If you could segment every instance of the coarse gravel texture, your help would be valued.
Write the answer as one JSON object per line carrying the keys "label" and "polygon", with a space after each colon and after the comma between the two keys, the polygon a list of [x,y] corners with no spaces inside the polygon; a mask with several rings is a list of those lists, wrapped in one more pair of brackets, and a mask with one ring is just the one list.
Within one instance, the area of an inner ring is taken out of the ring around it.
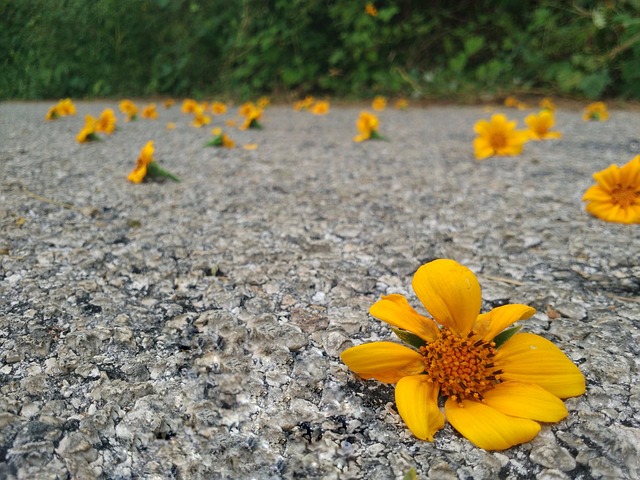
{"label": "coarse gravel texture", "polygon": [[[634,479],[639,477],[640,439],[640,226],[605,223],[586,214],[580,196],[593,182],[591,175],[613,163],[623,164],[640,152],[640,111],[629,108],[612,109],[609,122],[585,123],[577,106],[562,106],[555,116],[562,140],[528,143],[522,156],[474,161],[472,147],[474,122],[492,113],[483,106],[430,106],[380,112],[380,132],[391,141],[352,142],[360,106],[334,106],[326,117],[296,112],[288,105],[267,107],[261,131],[224,128],[238,144],[257,143],[257,150],[203,148],[212,128],[236,116],[235,110],[198,130],[178,108],[159,109],[160,119],[124,123],[121,114],[116,134],[82,146],[74,140],[88,112],[96,116],[107,106],[117,110],[117,101],[77,102],[78,115],[44,122],[50,102],[5,102],[0,105],[0,478],[15,479],[248,479],[252,478],[399,479],[413,466],[421,479]],[[507,303],[526,303],[538,311],[522,328],[554,341],[581,369],[587,380],[587,394],[566,400],[570,415],[558,424],[546,425],[532,442],[498,453],[478,449],[447,425],[431,443],[415,440],[395,411],[393,386],[357,378],[340,362],[339,353],[351,345],[394,337],[388,326],[368,316],[368,307],[385,293],[404,293],[418,306],[410,286],[413,273],[422,264],[436,258],[453,258],[475,271],[483,289],[484,310]],[[125,179],[146,141],[155,140],[155,160],[183,180],[132,184]],[[492,107],[521,122],[528,112]]]}

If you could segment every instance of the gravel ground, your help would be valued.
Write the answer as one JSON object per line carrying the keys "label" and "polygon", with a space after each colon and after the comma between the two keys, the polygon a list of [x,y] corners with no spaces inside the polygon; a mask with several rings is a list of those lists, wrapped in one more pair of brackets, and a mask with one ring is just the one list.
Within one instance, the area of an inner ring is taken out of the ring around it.
{"label": "gravel ground", "polygon": [[[256,151],[202,148],[211,128],[194,129],[176,107],[160,111],[160,119],[122,123],[114,135],[84,146],[74,142],[86,112],[96,115],[117,102],[78,102],[78,116],[43,122],[50,103],[0,103],[0,478],[102,479],[401,478],[413,466],[421,478],[446,479],[634,479],[640,477],[640,377],[639,373],[640,289],[640,227],[605,223],[586,214],[580,199],[594,172],[640,153],[640,111],[615,109],[606,123],[584,123],[579,108],[565,106],[555,115],[564,139],[527,144],[521,157],[474,161],[472,153],[473,123],[491,114],[483,107],[444,106],[382,111],[380,132],[392,141],[352,143],[359,106],[336,107],[325,117],[296,112],[289,106],[268,107],[262,131],[228,131],[239,144],[258,143]],[[539,312],[522,326],[555,342],[584,371],[588,393],[565,402],[571,414],[559,424],[545,425],[535,441],[498,453],[477,449],[447,425],[431,444],[415,440],[396,414],[392,386],[358,379],[338,359],[347,346],[393,336],[388,327],[368,316],[368,307],[384,293],[404,293],[417,305],[410,287],[412,274],[423,263],[439,257],[453,258],[476,272],[483,288],[484,310],[509,302],[530,304]],[[132,185],[125,178],[146,141],[155,140],[157,161],[184,181]],[[508,116],[522,120],[527,112],[507,110]],[[165,130],[167,121],[177,122],[176,130]]]}

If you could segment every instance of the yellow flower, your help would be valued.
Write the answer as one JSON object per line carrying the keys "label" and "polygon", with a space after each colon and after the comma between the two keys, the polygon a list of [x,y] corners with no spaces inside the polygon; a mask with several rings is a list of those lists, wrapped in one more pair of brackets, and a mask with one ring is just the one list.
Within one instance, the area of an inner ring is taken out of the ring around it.
{"label": "yellow flower", "polygon": [[194,111],[194,118],[191,125],[197,128],[199,128],[210,123],[212,119],[204,113],[204,108],[199,104]]}
{"label": "yellow flower", "polygon": [[640,223],[640,154],[621,167],[614,164],[592,176],[598,183],[587,189],[582,200],[588,202],[585,209],[592,215],[605,221],[629,224]]}
{"label": "yellow flower", "polygon": [[370,16],[375,17],[378,15],[378,11],[376,7],[370,2],[366,4],[365,9],[365,13]]}
{"label": "yellow flower", "polygon": [[582,117],[584,121],[606,121],[609,117],[607,107],[605,103],[600,101],[592,103],[586,106]]}
{"label": "yellow flower", "polygon": [[97,139],[96,132],[97,121],[96,118],[90,115],[85,115],[85,125],[77,135],[76,139],[79,143],[83,143]]}
{"label": "yellow flower", "polygon": [[115,130],[117,121],[115,113],[111,108],[106,108],[100,115],[96,123],[96,132],[100,132],[108,134],[112,134]]}
{"label": "yellow flower", "polygon": [[221,115],[226,113],[227,111],[227,107],[225,103],[217,101],[216,101],[211,104],[211,112],[215,115]]}
{"label": "yellow flower", "polygon": [[51,120],[56,119],[62,116],[75,115],[76,113],[76,108],[71,99],[67,98],[58,101],[56,105],[50,108],[45,117],[45,120]]}
{"label": "yellow flower", "polygon": [[138,107],[131,101],[127,99],[123,99],[119,104],[120,111],[128,117],[124,120],[128,122],[136,119],[138,111]]}
{"label": "yellow flower", "polygon": [[395,105],[397,109],[403,110],[407,108],[408,108],[408,102],[405,98],[401,98],[397,100]]}
{"label": "yellow flower", "polygon": [[535,140],[552,139],[562,138],[562,134],[559,132],[549,131],[554,126],[555,122],[553,111],[547,110],[543,110],[538,114],[530,114],[525,118],[525,122],[528,127],[527,133],[531,139]]}
{"label": "yellow flower", "polygon": [[199,107],[199,103],[192,99],[185,99],[182,104],[181,109],[182,113],[187,114],[194,114]]}
{"label": "yellow flower", "polygon": [[50,107],[45,116],[45,120],[48,121],[57,119],[61,116],[58,107],[58,105],[53,105],[55,106]]}
{"label": "yellow flower", "polygon": [[521,153],[524,145],[528,139],[526,132],[515,130],[516,126],[516,121],[508,121],[505,115],[501,114],[493,114],[490,121],[482,120],[478,121],[474,126],[474,130],[479,136],[475,139],[473,143],[476,159],[481,160],[494,155],[503,156],[517,155]]}
{"label": "yellow flower", "polygon": [[176,128],[176,124],[173,122],[168,122],[166,126],[167,131],[168,130],[172,130]]}
{"label": "yellow flower", "polygon": [[128,176],[128,180],[134,183],[138,184],[142,182],[145,177],[147,173],[148,165],[153,161],[153,157],[154,149],[153,141],[148,141],[142,149],[140,155],[136,161],[136,165],[132,171]]}
{"label": "yellow flower", "polygon": [[174,106],[175,104],[175,100],[171,98],[167,99],[166,98],[163,102],[163,105],[165,109],[168,109]]}
{"label": "yellow flower", "polygon": [[310,112],[315,115],[324,115],[329,113],[330,105],[328,101],[318,101],[311,107]]}
{"label": "yellow flower", "polygon": [[379,122],[377,117],[373,114],[366,111],[362,111],[359,116],[356,122],[356,126],[359,132],[360,133],[353,138],[353,142],[361,142],[369,139],[376,134]]}
{"label": "yellow flower", "polygon": [[377,111],[383,111],[386,107],[387,101],[385,97],[381,96],[376,96],[373,101],[372,104],[372,108]]}
{"label": "yellow flower", "polygon": [[512,96],[509,96],[505,98],[504,103],[505,106],[511,108],[516,108],[520,110],[524,110],[530,107],[525,103],[521,102],[516,98]]}
{"label": "yellow flower", "polygon": [[541,109],[546,110],[553,112],[556,110],[556,106],[553,101],[549,98],[544,98],[540,101],[539,105]]}
{"label": "yellow flower", "polygon": [[258,146],[257,144],[253,143],[248,143],[250,144],[245,144],[242,148],[245,150],[256,150]]}
{"label": "yellow flower", "polygon": [[155,102],[151,104],[147,105],[143,108],[142,115],[141,113],[142,118],[151,119],[157,119],[158,115]]}
{"label": "yellow flower", "polygon": [[243,124],[239,127],[241,130],[245,130],[249,128],[261,128],[259,121],[262,115],[262,108],[258,107],[251,102],[247,102],[239,107],[239,114],[245,117]]}
{"label": "yellow flower", "polygon": [[260,97],[257,102],[257,107],[261,109],[263,109],[270,105],[270,101],[269,97],[263,96],[264,97]]}
{"label": "yellow flower", "polygon": [[304,109],[309,109],[314,102],[315,100],[313,96],[308,96],[304,98],[306,99],[300,100],[294,103],[294,109],[297,111],[306,110]]}
{"label": "yellow flower", "polygon": [[[341,355],[343,362],[360,377],[395,384],[395,398],[398,412],[412,433],[419,439],[433,441],[433,435],[444,426],[445,416],[454,428],[478,447],[488,450],[501,450],[532,440],[541,429],[539,422],[557,422],[569,414],[561,399],[584,394],[585,379],[577,367],[550,341],[532,333],[515,333],[516,329],[505,329],[517,321],[527,319],[535,313],[534,308],[519,304],[507,304],[480,315],[482,301],[480,285],[472,271],[452,260],[439,259],[419,267],[413,278],[413,290],[434,319],[423,316],[411,307],[404,296],[396,294],[385,296],[370,308],[371,315],[390,324],[399,337],[417,349],[412,349],[396,343],[384,341],[360,345],[345,350]],[[442,415],[438,405],[438,396],[447,397]]]}
{"label": "yellow flower", "polygon": [[214,137],[211,141],[204,145],[206,146],[214,146],[228,148],[235,148],[235,142],[228,136],[224,133],[220,127],[215,127],[217,128],[212,129],[211,133]]}

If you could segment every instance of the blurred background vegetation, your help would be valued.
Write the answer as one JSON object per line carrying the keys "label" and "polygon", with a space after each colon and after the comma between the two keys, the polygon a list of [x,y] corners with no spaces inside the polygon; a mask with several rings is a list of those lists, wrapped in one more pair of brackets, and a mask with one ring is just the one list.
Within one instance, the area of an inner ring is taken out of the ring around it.
{"label": "blurred background vegetation", "polygon": [[512,93],[533,93],[589,98],[612,97],[640,99],[640,0],[587,0],[561,1],[539,0],[372,0],[378,15],[365,13],[366,0],[97,0],[0,0],[0,98],[34,99],[160,95],[204,97],[214,95],[243,99],[263,94],[297,97],[308,93],[343,98],[362,98],[377,94],[425,98],[470,99]]}

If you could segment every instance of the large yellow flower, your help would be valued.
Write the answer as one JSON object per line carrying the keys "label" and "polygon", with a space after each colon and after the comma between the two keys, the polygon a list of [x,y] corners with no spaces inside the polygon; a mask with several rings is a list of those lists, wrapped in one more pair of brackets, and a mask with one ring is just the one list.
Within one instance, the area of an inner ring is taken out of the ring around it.
{"label": "large yellow flower", "polygon": [[587,189],[582,200],[588,202],[585,209],[591,214],[605,221],[629,224],[640,223],[640,154],[621,167],[614,164],[603,170],[594,174],[593,177],[597,183]]}
{"label": "large yellow flower", "polygon": [[554,115],[552,111],[548,110],[543,110],[536,114],[531,114],[526,117],[524,121],[528,128],[527,133],[531,139],[535,140],[552,139],[562,138],[562,134],[560,132],[552,131],[551,130],[555,123]]}
{"label": "large yellow flower", "polygon": [[[433,434],[444,426],[445,416],[455,429],[477,446],[489,450],[501,450],[532,440],[541,429],[539,422],[558,422],[569,413],[560,399],[580,395],[585,392],[585,379],[577,367],[550,341],[532,333],[514,333],[515,329],[505,329],[517,321],[531,317],[535,312],[534,308],[519,304],[504,305],[480,315],[481,289],[475,276],[469,269],[450,259],[439,259],[419,267],[413,279],[413,290],[434,319],[427,318],[412,308],[405,297],[395,294],[385,296],[370,308],[371,315],[390,324],[399,337],[417,348],[412,349],[396,343],[384,341],[355,346],[344,351],[340,357],[349,368],[364,379],[373,378],[386,383],[396,383],[395,396],[398,412],[414,435],[423,440],[433,441]],[[438,405],[438,396],[446,397],[443,415]]]}
{"label": "large yellow flower", "polygon": [[366,111],[362,111],[359,116],[356,122],[356,126],[359,133],[353,139],[354,142],[361,142],[367,140],[371,138],[380,137],[377,133],[379,122],[377,116]]}
{"label": "large yellow flower", "polygon": [[148,141],[142,149],[140,155],[137,160],[135,166],[133,170],[128,176],[128,180],[132,182],[137,184],[141,183],[146,176],[149,164],[153,161],[154,146],[153,141]]}
{"label": "large yellow flower", "polygon": [[495,155],[500,156],[504,156],[519,155],[522,151],[524,143],[528,141],[528,136],[526,132],[516,130],[516,121],[508,121],[505,115],[501,114],[493,114],[490,121],[482,120],[478,121],[474,126],[474,130],[479,136],[475,138],[473,143],[476,159],[481,160]]}

